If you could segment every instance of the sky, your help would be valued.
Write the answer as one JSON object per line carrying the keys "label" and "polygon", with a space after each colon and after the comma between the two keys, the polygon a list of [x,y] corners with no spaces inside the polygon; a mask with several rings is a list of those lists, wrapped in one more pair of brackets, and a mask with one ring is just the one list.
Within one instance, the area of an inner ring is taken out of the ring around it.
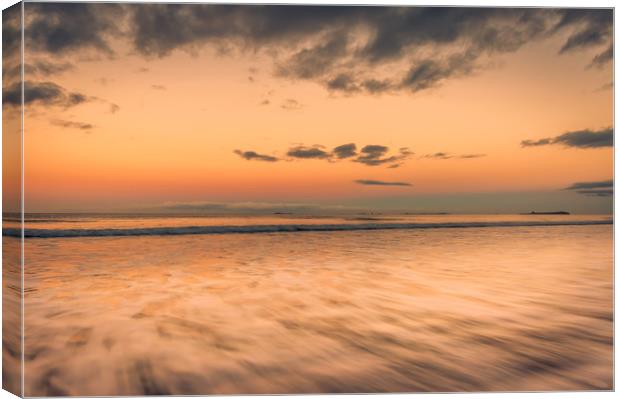
{"label": "sky", "polygon": [[[474,8],[164,5],[25,3],[25,74],[24,181],[27,212],[268,212],[285,209],[321,212],[364,211],[501,213],[566,210],[576,213],[610,213],[613,205],[613,153],[612,10]],[[3,84],[4,114],[19,111],[19,80]],[[19,25],[5,24],[3,31],[5,53],[15,45]],[[17,77],[18,64],[4,57],[5,75]]]}

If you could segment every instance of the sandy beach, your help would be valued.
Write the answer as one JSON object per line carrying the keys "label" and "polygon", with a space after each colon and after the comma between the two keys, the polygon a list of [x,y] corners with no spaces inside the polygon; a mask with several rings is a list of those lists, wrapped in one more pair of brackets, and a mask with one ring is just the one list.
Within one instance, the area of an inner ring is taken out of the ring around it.
{"label": "sandy beach", "polygon": [[544,226],[529,227],[243,234],[26,239],[26,395],[57,395],[225,394],[264,393],[592,390],[612,389],[612,225]]}

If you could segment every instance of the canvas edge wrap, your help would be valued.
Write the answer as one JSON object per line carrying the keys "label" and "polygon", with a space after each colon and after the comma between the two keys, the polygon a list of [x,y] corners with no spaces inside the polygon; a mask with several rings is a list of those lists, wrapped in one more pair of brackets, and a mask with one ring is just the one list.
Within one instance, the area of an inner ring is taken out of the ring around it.
{"label": "canvas edge wrap", "polygon": [[3,293],[2,298],[3,319],[2,324],[2,388],[10,393],[23,397],[24,354],[23,305],[23,127],[24,91],[23,68],[23,1],[2,10],[3,47],[2,58],[3,63],[2,72],[3,94],[2,99],[3,130],[3,227],[8,223],[17,224],[22,232],[22,237],[15,238],[2,236],[2,244]]}

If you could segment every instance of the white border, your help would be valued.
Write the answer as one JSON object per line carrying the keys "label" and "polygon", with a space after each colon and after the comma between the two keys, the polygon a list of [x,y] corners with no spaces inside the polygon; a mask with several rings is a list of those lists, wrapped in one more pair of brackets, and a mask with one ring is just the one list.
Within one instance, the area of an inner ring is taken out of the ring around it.
{"label": "white border", "polygon": [[[532,1],[488,0],[469,1],[457,0],[444,1],[430,0],[418,1],[396,0],[328,0],[301,1],[297,0],[270,0],[266,1],[254,0],[211,1],[189,0],[182,1],[174,0],[134,0],[130,3],[198,3],[277,4],[330,4],[353,5],[400,5],[409,6],[413,5],[442,6],[514,7],[562,7],[615,8],[616,1],[592,0],[588,1],[568,0],[561,1],[553,0]],[[422,397],[441,399],[448,398],[479,399],[499,399],[503,398],[512,399],[519,398],[538,399],[549,398],[558,399],[569,398],[573,399],[598,398],[611,398],[616,397],[616,392],[554,392],[550,393],[484,393],[428,394],[424,393],[416,394],[377,394],[372,397],[379,399],[394,399],[394,397],[411,399]],[[346,399],[360,398],[360,395],[303,395],[298,397],[313,399],[333,398]],[[247,396],[227,395],[229,396],[195,396],[201,398],[220,397],[234,399],[251,397]],[[15,4],[16,0],[0,0],[3,9]],[[617,154],[614,146],[614,176],[617,175],[618,169]],[[273,398],[291,397],[295,395],[261,395],[260,398]],[[5,391],[0,391],[0,399],[14,398],[15,396]],[[614,29],[614,54],[616,54],[619,33]],[[617,110],[616,93],[614,86],[614,123]],[[615,384],[619,383],[618,374],[618,367],[615,367]],[[618,196],[614,196],[614,213],[619,200]],[[614,287],[618,286],[618,277],[614,272]],[[615,351],[614,364],[618,364],[618,351]],[[620,245],[614,239],[614,254]],[[617,303],[618,292],[614,289],[614,303]],[[614,223],[614,237],[618,231],[618,225]],[[614,78],[617,71],[618,65],[614,62]],[[94,0],[82,0],[81,2],[106,2]],[[187,396],[169,396],[166,398],[184,398]],[[617,342],[617,331],[614,331],[614,342]],[[38,0],[26,0],[33,3]],[[0,187],[0,205],[1,201],[1,185]],[[64,0],[64,2],[71,2],[71,0]],[[0,154],[2,144],[0,140]],[[0,163],[0,173],[2,168]]]}

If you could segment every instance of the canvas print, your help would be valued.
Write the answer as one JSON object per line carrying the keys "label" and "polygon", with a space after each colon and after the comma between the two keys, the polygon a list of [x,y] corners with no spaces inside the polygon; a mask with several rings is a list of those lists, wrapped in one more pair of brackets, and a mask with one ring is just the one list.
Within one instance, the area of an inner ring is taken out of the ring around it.
{"label": "canvas print", "polygon": [[613,391],[613,8],[547,8],[123,3],[25,1],[3,10],[3,388],[21,396],[81,396],[531,391]]}

